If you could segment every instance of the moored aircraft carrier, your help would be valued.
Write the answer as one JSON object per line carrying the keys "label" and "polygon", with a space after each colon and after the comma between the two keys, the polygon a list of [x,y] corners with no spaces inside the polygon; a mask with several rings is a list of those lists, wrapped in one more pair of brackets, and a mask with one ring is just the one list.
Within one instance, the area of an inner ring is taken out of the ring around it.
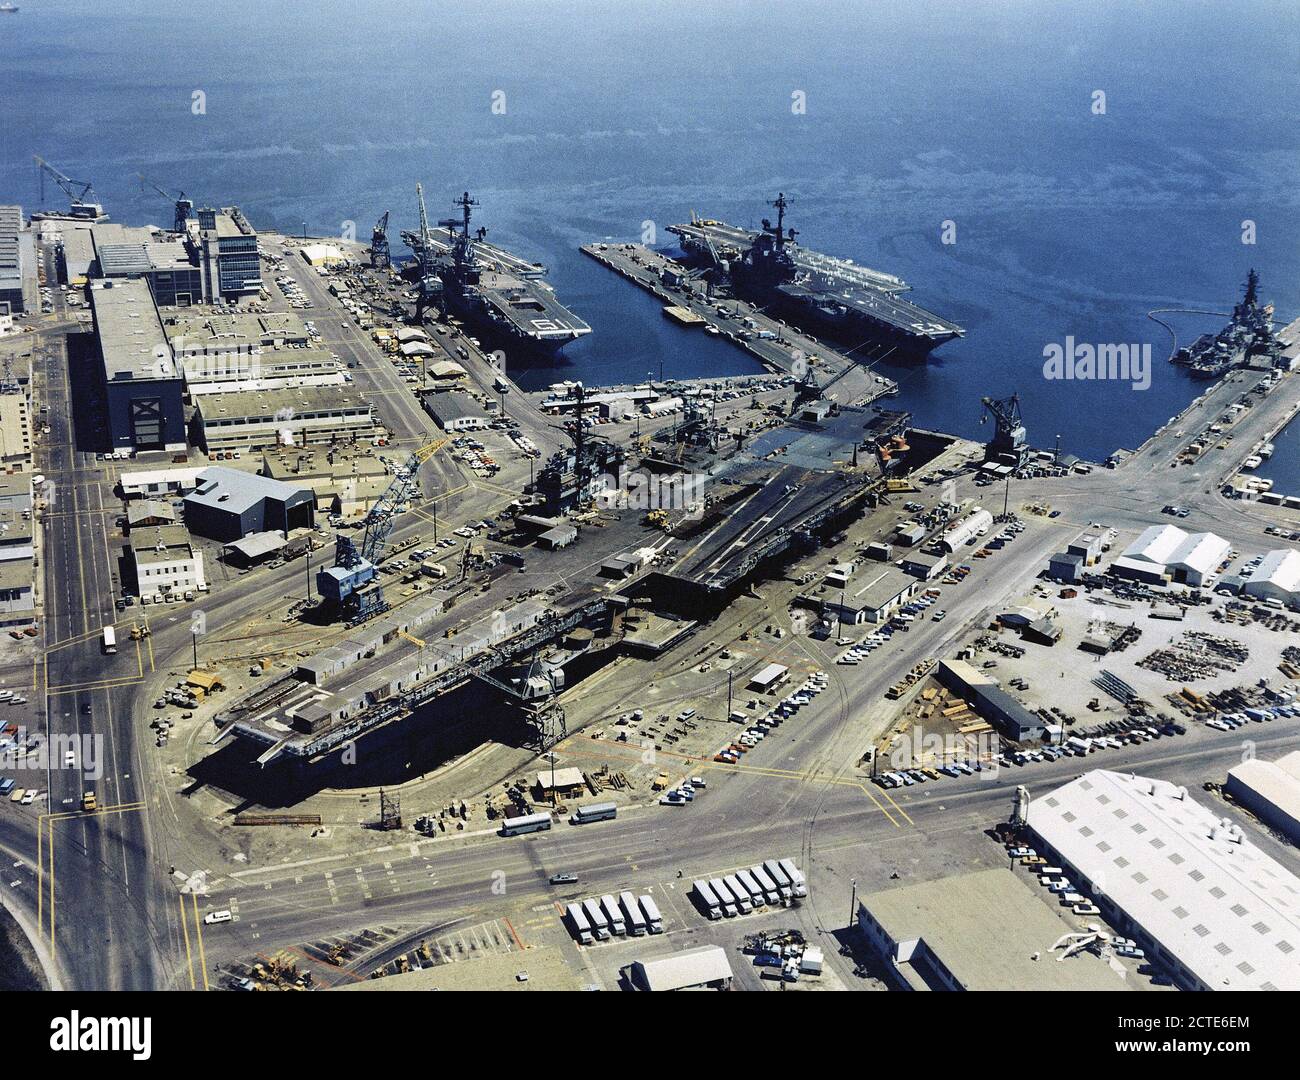
{"label": "moored aircraft carrier", "polygon": [[550,285],[545,282],[546,268],[485,242],[486,228],[470,229],[471,211],[479,203],[466,192],[456,202],[462,216],[438,222],[445,236],[428,228],[421,195],[421,227],[419,233],[403,232],[403,239],[411,248],[421,269],[421,287],[448,313],[463,319],[494,345],[531,352],[552,353],[592,331],[590,326],[560,303]]}
{"label": "moored aircraft carrier", "polygon": [[798,231],[784,227],[784,214],[788,204],[783,192],[770,204],[778,211],[776,225],[764,218],[759,233],[717,221],[692,217],[692,222],[668,227],[679,238],[686,254],[729,283],[737,294],[764,305],[807,330],[825,333],[857,347],[880,343],[882,356],[926,356],[936,347],[965,333],[960,326],[901,297],[911,287],[898,277],[801,247],[795,240]]}

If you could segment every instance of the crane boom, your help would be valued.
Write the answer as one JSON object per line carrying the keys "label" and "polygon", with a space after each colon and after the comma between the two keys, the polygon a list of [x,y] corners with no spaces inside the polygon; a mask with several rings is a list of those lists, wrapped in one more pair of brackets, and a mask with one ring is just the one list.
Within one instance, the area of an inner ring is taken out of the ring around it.
{"label": "crane boom", "polygon": [[183,191],[174,195],[142,174],[136,174],[143,185],[152,189],[165,198],[174,203],[174,210],[173,232],[180,234],[186,231],[188,222],[193,214],[194,205],[193,200],[187,198]]}
{"label": "crane boom", "polygon": [[91,182],[72,179],[38,155],[34,155],[41,183],[41,200],[44,201],[44,182],[47,174],[70,200],[71,217],[98,218],[103,216],[102,206],[94,201],[94,191]]}

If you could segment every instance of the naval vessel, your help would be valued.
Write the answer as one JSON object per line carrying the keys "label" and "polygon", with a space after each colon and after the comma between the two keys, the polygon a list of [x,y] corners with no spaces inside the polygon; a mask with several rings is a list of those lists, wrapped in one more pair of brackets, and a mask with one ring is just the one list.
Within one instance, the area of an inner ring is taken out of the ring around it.
{"label": "naval vessel", "polygon": [[462,215],[437,223],[446,233],[435,232],[422,222],[420,233],[402,232],[402,237],[415,254],[417,265],[422,268],[422,287],[433,291],[433,300],[448,314],[461,319],[487,341],[510,352],[551,354],[592,331],[590,326],[559,302],[552,287],[545,281],[546,267],[531,263],[485,241],[486,228],[471,229],[471,213],[479,203],[466,192],[455,203]]}
{"label": "naval vessel", "polygon": [[690,223],[670,226],[688,257],[712,270],[718,279],[729,283],[734,292],[809,331],[824,333],[857,349],[872,346],[874,355],[894,358],[925,357],[936,347],[965,333],[961,327],[901,297],[911,287],[901,278],[801,247],[796,241],[798,231],[783,224],[788,201],[782,192],[771,204],[777,211],[776,225],[763,218],[759,233],[693,215]]}

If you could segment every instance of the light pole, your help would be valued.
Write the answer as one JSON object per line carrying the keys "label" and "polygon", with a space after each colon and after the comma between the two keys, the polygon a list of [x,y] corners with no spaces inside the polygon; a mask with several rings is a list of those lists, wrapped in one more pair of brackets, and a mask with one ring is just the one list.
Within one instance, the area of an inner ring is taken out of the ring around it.
{"label": "light pole", "polygon": [[856,908],[856,877],[851,880],[852,893],[849,918],[847,929],[852,929]]}

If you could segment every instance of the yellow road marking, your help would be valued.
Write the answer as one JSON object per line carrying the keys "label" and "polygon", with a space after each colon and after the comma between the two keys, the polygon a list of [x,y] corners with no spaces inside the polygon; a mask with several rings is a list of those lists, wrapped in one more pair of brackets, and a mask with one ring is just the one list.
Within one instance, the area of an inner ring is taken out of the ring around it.
{"label": "yellow road marking", "polygon": [[193,958],[190,943],[190,939],[186,919],[184,895],[178,896],[182,934],[184,938],[187,963],[192,990],[197,988],[193,967]]}
{"label": "yellow road marking", "polygon": [[203,981],[205,991],[210,990],[206,969],[206,959],[202,928],[202,921],[199,915],[196,893],[191,893],[193,903],[196,939],[198,943],[200,971]]}

